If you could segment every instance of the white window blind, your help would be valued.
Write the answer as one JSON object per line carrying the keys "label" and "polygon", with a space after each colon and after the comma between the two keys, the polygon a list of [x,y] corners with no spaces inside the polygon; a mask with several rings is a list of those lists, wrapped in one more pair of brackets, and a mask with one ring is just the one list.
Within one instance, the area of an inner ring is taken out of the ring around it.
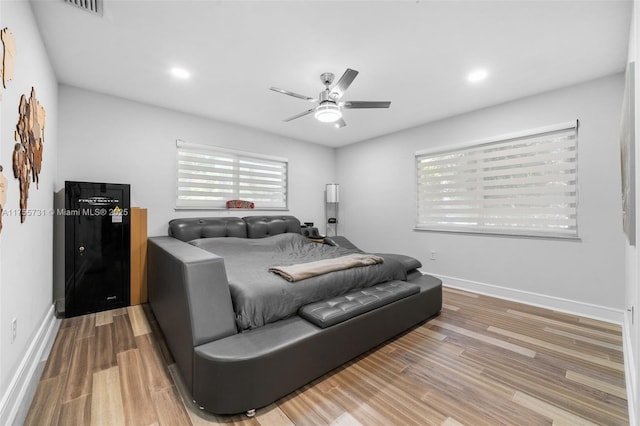
{"label": "white window blind", "polygon": [[463,147],[444,151],[416,153],[418,220],[416,229],[574,238],[578,238],[577,221],[577,121],[467,144]]}
{"label": "white window blind", "polygon": [[287,206],[287,175],[288,163],[287,159],[224,149],[212,146],[192,144],[177,140],[177,187],[176,208],[205,209],[226,208],[226,202],[230,200],[241,200],[253,202],[256,209],[286,210]]}

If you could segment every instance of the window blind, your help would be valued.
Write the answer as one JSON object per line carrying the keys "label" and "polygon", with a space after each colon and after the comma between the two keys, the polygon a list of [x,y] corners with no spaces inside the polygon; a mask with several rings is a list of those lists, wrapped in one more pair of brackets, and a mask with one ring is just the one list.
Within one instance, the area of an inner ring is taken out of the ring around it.
{"label": "window blind", "polygon": [[577,216],[577,121],[465,145],[459,148],[444,151],[416,153],[418,221],[416,229],[574,238],[578,237]]}
{"label": "window blind", "polygon": [[183,141],[177,141],[177,185],[176,208],[199,208],[210,209],[225,208],[228,200],[242,200],[254,202],[256,209],[267,209],[283,210],[287,208],[287,175],[288,163],[287,159],[237,151],[205,145],[190,144]]}

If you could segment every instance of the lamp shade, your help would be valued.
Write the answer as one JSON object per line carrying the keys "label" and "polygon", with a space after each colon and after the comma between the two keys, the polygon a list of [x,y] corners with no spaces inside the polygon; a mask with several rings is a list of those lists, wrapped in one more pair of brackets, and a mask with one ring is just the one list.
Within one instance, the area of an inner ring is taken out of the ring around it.
{"label": "lamp shade", "polygon": [[329,203],[339,203],[339,184],[326,184],[326,188],[325,192],[326,196],[326,202]]}

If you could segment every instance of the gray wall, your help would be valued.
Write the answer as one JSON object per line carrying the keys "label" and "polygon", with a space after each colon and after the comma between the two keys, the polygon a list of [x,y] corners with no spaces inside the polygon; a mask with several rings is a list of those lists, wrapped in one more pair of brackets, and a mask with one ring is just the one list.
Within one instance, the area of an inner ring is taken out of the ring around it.
{"label": "gray wall", "polygon": [[[27,374],[25,362],[28,354],[33,354],[32,344],[36,339],[41,325],[52,316],[52,270],[53,244],[52,236],[53,218],[49,211],[53,204],[54,183],[57,172],[57,126],[58,122],[57,105],[58,85],[40,36],[28,2],[24,1],[2,2],[0,28],[8,27],[14,34],[16,41],[16,52],[14,78],[2,91],[0,133],[0,157],[7,183],[7,200],[2,218],[3,226],[0,236],[0,402],[4,402],[3,396],[7,396],[10,405],[17,393],[14,379]],[[28,209],[32,214],[21,225],[19,215],[19,183],[12,174],[12,155],[14,143],[14,132],[18,119],[18,105],[23,94],[29,98],[32,86],[36,91],[36,95],[46,112],[42,169],[39,186],[31,182],[28,199]],[[11,344],[10,325],[13,318],[17,319],[17,339]],[[4,423],[5,418],[0,411],[0,423]]]}
{"label": "gray wall", "polygon": [[[338,181],[341,185],[341,227],[355,243],[367,250],[403,252],[422,260],[424,271],[445,277],[444,283],[539,304],[554,304],[566,310],[576,310],[584,314],[607,317],[611,315],[621,322],[624,297],[624,241],[621,222],[619,139],[618,134],[623,84],[622,75],[610,77],[473,112],[338,149],[337,156]],[[579,201],[578,224],[581,241],[575,241],[414,231],[416,212],[414,153],[419,150],[466,142],[567,121],[579,119]],[[436,251],[435,260],[429,260],[431,251]]]}
{"label": "gray wall", "polygon": [[226,215],[241,216],[266,213],[255,210],[217,211],[175,210],[176,139],[199,144],[206,144],[288,158],[289,162],[289,212],[265,212],[269,214],[293,214],[303,221],[322,222],[324,217],[323,185],[334,180],[335,149],[294,140],[243,127],[177,112],[63,85],[60,88],[60,141],[58,187],[63,187],[65,180],[123,183],[131,184],[131,206],[147,207],[149,235],[166,235],[167,223],[170,218]]}

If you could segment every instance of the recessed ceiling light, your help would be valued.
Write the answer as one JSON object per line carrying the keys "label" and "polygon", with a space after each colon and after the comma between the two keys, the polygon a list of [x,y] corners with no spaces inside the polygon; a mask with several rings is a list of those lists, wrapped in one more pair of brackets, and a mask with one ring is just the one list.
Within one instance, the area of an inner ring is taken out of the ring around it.
{"label": "recessed ceiling light", "polygon": [[183,68],[177,67],[173,67],[170,71],[171,75],[175,77],[176,78],[185,80],[190,78],[191,75],[189,71]]}
{"label": "recessed ceiling light", "polygon": [[478,69],[471,71],[467,76],[467,81],[471,83],[477,83],[482,81],[486,79],[488,75],[488,72],[484,69]]}

